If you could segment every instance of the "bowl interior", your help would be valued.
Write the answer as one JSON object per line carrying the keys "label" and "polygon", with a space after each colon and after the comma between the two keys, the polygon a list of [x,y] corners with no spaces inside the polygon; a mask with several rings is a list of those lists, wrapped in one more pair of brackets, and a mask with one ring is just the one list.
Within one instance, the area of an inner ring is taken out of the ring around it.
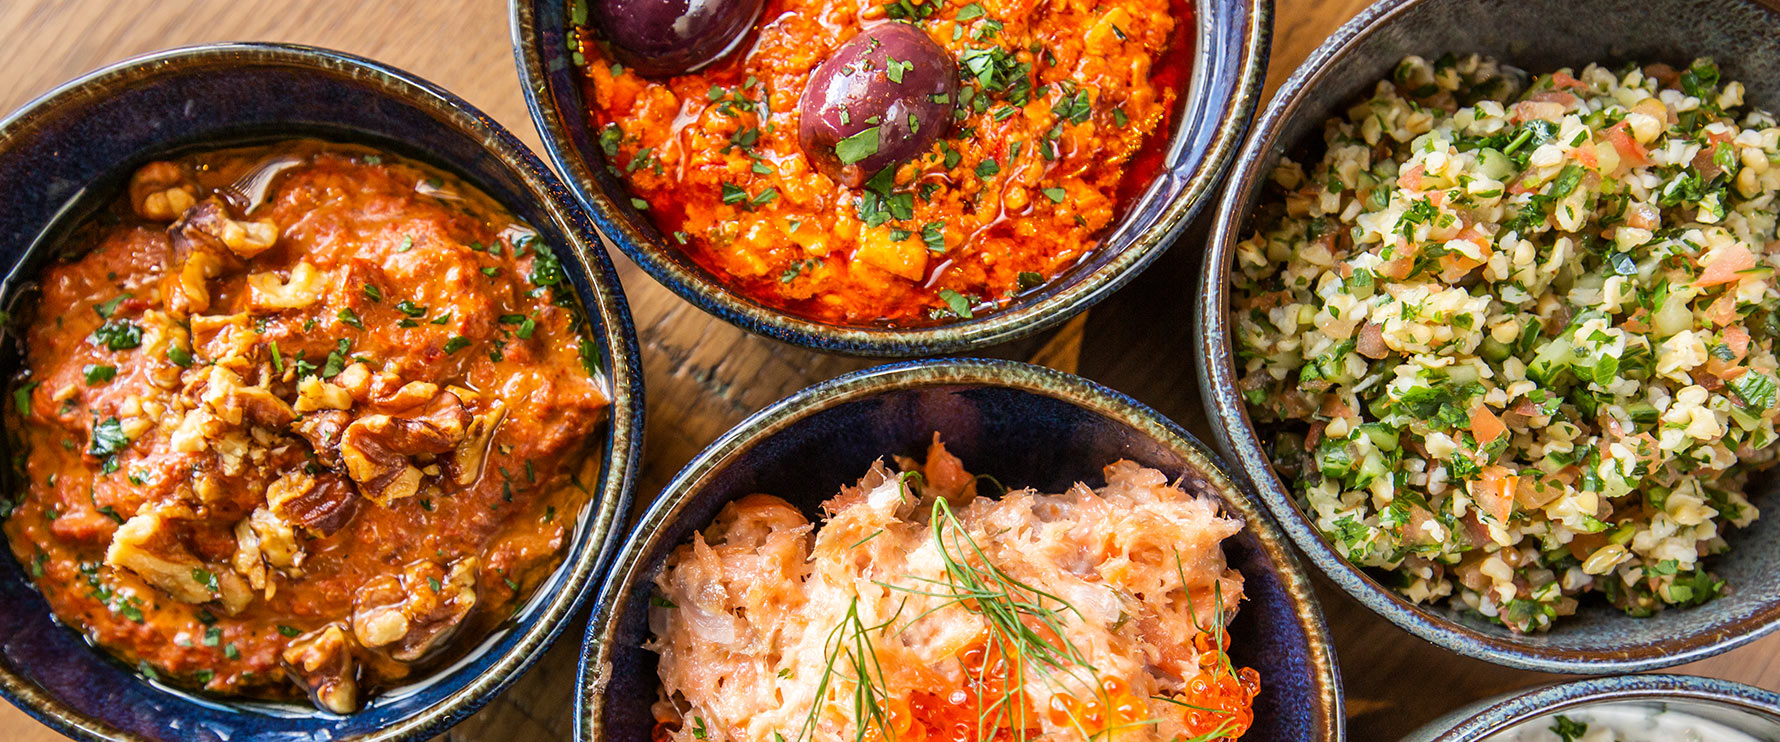
{"label": "bowl interior", "polygon": [[1652,712],[1672,712],[1697,717],[1758,739],[1772,739],[1780,734],[1780,695],[1753,687],[1717,679],[1683,675],[1641,674],[1603,677],[1546,686],[1488,699],[1454,711],[1413,732],[1401,742],[1481,742],[1493,735],[1526,726],[1536,729],[1549,728],[1558,714],[1574,716],[1584,710],[1608,706]]}
{"label": "bowl interior", "polygon": [[[1231,501],[1238,496],[1221,473],[1203,471],[1212,459],[1183,433],[1155,418],[1169,433],[1134,426],[1107,409],[1034,391],[978,383],[938,381],[917,386],[816,399],[783,416],[769,411],[738,428],[680,475],[623,550],[604,590],[586,651],[601,657],[583,656],[582,739],[639,742],[650,739],[651,705],[657,697],[657,654],[641,648],[649,637],[648,608],[654,579],[670,552],[708,524],[724,503],[754,492],[780,495],[815,518],[819,504],[858,479],[874,462],[894,454],[920,456],[936,431],[971,472],[993,475],[1005,485],[1059,492],[1077,480],[1102,485],[1101,467],[1123,457],[1177,476],[1190,490]],[[1318,669],[1326,655],[1319,611],[1309,603],[1306,585],[1269,526],[1251,527],[1224,543],[1228,559],[1245,576],[1247,596],[1231,629],[1234,661],[1260,671],[1264,690],[1256,703],[1255,739],[1328,740],[1340,717],[1332,669]],[[1259,513],[1240,503],[1226,511]]]}
{"label": "bowl interior", "polygon": [[[1652,618],[1634,620],[1594,600],[1546,634],[1519,636],[1478,616],[1443,607],[1416,606],[1351,566],[1326,543],[1302,515],[1268,462],[1266,432],[1257,435],[1233,386],[1226,293],[1232,245],[1251,233],[1247,217],[1258,204],[1272,170],[1286,152],[1303,164],[1321,159],[1323,123],[1364,97],[1408,54],[1433,59],[1445,53],[1482,53],[1534,73],[1591,63],[1666,62],[1681,68],[1702,55],[1717,58],[1726,79],[1744,82],[1751,104],[1780,110],[1780,13],[1768,0],[1429,0],[1421,2],[1384,2],[1367,9],[1336,36],[1358,36],[1344,46],[1330,42],[1311,56],[1268,109],[1237,166],[1219,226],[1219,258],[1208,262],[1204,342],[1212,358],[1204,389],[1209,400],[1227,419],[1244,423],[1218,428],[1219,441],[1241,463],[1289,533],[1338,584],[1387,618],[1451,650],[1503,664],[1555,672],[1602,672],[1676,665],[1751,640],[1780,621],[1780,528],[1771,517],[1729,534],[1732,553],[1706,562],[1735,592],[1698,608],[1665,611]],[[1753,490],[1763,494],[1776,488],[1773,474],[1754,477]]]}
{"label": "bowl interior", "polygon": [[[220,147],[302,135],[372,145],[454,172],[477,186],[532,225],[561,258],[586,310],[605,373],[620,397],[606,430],[596,501],[579,515],[565,561],[513,618],[449,665],[374,699],[358,714],[343,717],[316,712],[305,704],[251,702],[194,695],[151,682],[87,644],[80,634],[57,621],[9,551],[0,557],[0,690],[41,720],[71,735],[161,740],[304,739],[430,737],[474,710],[532,659],[561,628],[611,537],[612,514],[623,511],[634,444],[630,433],[634,420],[635,345],[609,263],[569,215],[567,193],[536,188],[542,164],[511,161],[497,152],[522,146],[458,100],[385,69],[313,49],[237,46],[173,53],[119,66],[40,100],[0,126],[0,183],[31,184],[0,204],[0,257],[10,269],[4,288],[8,304],[20,297],[52,252],[50,234],[116,197],[137,165],[184,149]],[[11,378],[19,362],[17,341],[6,344],[0,377]]]}
{"label": "bowl interior", "polygon": [[1199,0],[1193,3],[1193,30],[1188,35],[1191,76],[1179,97],[1160,172],[1102,238],[1100,248],[1041,289],[1022,295],[1007,307],[966,321],[911,329],[836,325],[812,321],[771,308],[731,289],[726,282],[689,258],[658,230],[648,216],[631,206],[628,189],[607,163],[591,121],[577,66],[570,60],[569,4],[558,0],[516,0],[514,40],[528,99],[547,151],[575,193],[591,211],[601,232],[659,281],[694,304],[754,332],[797,344],[866,355],[904,356],[958,351],[1016,338],[1059,322],[1121,285],[1170,244],[1202,204],[1203,197],[1230,158],[1252,112],[1265,66],[1265,41],[1270,22],[1270,4],[1244,0]]}

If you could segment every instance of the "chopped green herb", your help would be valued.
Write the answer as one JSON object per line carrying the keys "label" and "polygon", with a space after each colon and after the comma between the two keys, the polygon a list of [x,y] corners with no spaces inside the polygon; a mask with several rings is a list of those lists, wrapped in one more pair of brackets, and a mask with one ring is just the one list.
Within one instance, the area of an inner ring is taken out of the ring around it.
{"label": "chopped green herb", "polygon": [[90,386],[107,382],[115,377],[117,370],[115,366],[107,365],[88,364],[82,368],[86,383]]}
{"label": "chopped green herb", "polygon": [[863,160],[879,152],[879,127],[873,125],[835,143],[835,153],[843,164],[853,164]]}
{"label": "chopped green herb", "polygon": [[950,289],[941,289],[938,293],[939,297],[944,301],[954,316],[964,319],[972,319],[970,301],[960,294]]}

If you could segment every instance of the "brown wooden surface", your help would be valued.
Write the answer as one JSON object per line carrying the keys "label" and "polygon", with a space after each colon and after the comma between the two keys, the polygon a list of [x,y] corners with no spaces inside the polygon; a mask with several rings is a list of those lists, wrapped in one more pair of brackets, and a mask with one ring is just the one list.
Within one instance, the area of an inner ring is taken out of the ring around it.
{"label": "brown wooden surface", "polygon": [[[0,0],[0,110],[11,110],[67,79],[129,56],[174,46],[214,41],[271,40],[327,46],[382,60],[441,84],[486,111],[538,151],[538,137],[526,114],[509,44],[506,3],[501,0],[172,0],[120,2],[104,0]],[[657,284],[614,251],[642,342],[648,397],[647,451],[637,496],[648,499],[696,451],[747,415],[805,385],[870,364],[806,351],[748,335],[695,309]],[[1139,279],[1035,351],[1042,360],[1124,390],[1198,432],[1206,429],[1196,390],[1189,307],[1203,235],[1195,231]],[[1441,712],[1470,700],[1536,683],[1543,677],[1451,656],[1387,624],[1325,583],[1319,586],[1343,670],[1352,740],[1388,742]],[[453,742],[570,739],[576,656],[583,620],[578,617],[555,648],[517,685],[445,737]],[[1279,0],[1268,90],[1273,90],[1330,31],[1366,4],[1363,0]],[[1780,635],[1682,669],[1780,689]],[[13,708],[0,703],[0,741],[47,742],[60,738]],[[1033,356],[1037,342],[995,354]],[[7,183],[4,188],[31,188],[30,183]]]}

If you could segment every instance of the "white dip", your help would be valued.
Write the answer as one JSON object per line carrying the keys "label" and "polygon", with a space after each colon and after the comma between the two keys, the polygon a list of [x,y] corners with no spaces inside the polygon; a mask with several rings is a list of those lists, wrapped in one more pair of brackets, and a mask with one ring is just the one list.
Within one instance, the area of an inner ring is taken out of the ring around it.
{"label": "white dip", "polygon": [[1523,723],[1515,728],[1490,736],[1484,742],[1758,742],[1756,738],[1718,723],[1684,713],[1646,704],[1621,703],[1598,705],[1543,717]]}

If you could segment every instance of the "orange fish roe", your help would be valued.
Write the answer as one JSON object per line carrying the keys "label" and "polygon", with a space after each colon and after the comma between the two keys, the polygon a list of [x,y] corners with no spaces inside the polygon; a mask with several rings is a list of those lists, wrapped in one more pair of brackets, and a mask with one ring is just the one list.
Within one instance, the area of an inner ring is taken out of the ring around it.
{"label": "orange fish roe", "polygon": [[[1192,8],[1183,0],[1123,0],[1038,3],[1027,0],[770,0],[751,40],[712,67],[667,79],[648,79],[613,62],[589,31],[580,33],[587,99],[610,165],[665,235],[734,290],[766,305],[821,321],[858,325],[917,326],[973,317],[1038,288],[1090,255],[1126,200],[1154,177],[1178,90],[1188,77]],[[848,188],[814,169],[798,145],[798,102],[813,69],[866,25],[894,19],[913,21],[959,61],[963,85],[952,130],[921,156],[871,180],[864,189]]]}
{"label": "orange fish roe", "polygon": [[1238,739],[1249,729],[1254,719],[1252,704],[1260,689],[1260,674],[1250,667],[1234,668],[1226,664],[1229,636],[1220,632],[1222,647],[1217,646],[1211,636],[1203,633],[1195,637],[1195,644],[1200,653],[1201,671],[1187,682],[1187,692],[1175,700],[1189,708],[1184,718],[1190,734],[1204,736],[1222,732],[1220,739]]}

